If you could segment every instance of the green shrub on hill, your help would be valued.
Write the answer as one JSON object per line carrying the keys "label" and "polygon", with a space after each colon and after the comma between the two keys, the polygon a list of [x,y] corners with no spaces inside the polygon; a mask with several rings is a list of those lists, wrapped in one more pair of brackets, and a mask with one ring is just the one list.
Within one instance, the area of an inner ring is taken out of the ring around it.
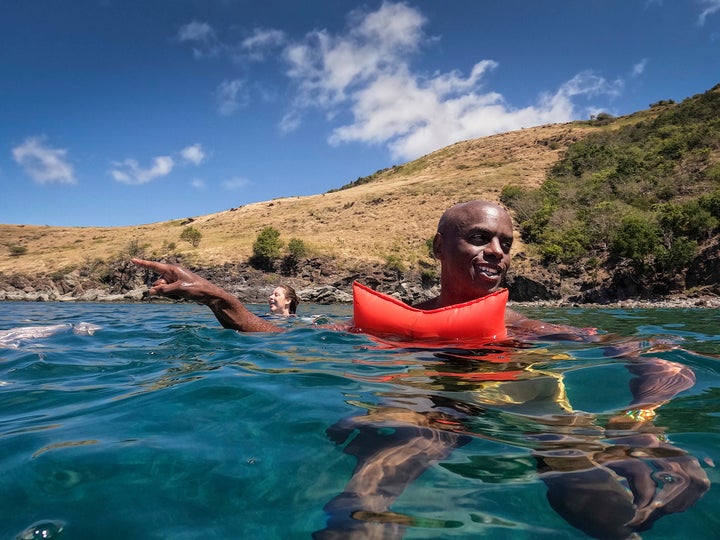
{"label": "green shrub on hill", "polygon": [[8,247],[8,248],[10,255],[10,256],[15,257],[23,255],[27,253],[27,247],[22,245],[12,245]]}
{"label": "green shrub on hill", "polygon": [[262,229],[256,238],[252,246],[253,252],[249,262],[256,268],[264,270],[272,270],[274,266],[274,261],[281,256],[281,250],[284,244],[280,238],[280,231],[270,226]]}
{"label": "green shrub on hill", "polygon": [[720,86],[711,91],[691,97],[679,104],[665,102],[655,118],[619,126],[602,127],[586,138],[571,145],[538,189],[526,189],[516,186],[504,186],[500,201],[513,210],[520,234],[525,242],[536,245],[546,262],[559,262],[571,265],[580,264],[604,252],[617,262],[629,259],[638,272],[676,273],[690,263],[701,244],[720,232]]}

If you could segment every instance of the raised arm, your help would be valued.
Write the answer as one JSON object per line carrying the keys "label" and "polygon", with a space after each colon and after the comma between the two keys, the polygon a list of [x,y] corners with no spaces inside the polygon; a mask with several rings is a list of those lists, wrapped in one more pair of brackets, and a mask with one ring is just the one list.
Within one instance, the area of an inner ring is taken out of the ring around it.
{"label": "raised arm", "polygon": [[153,271],[160,275],[159,279],[155,281],[149,291],[150,295],[177,297],[203,304],[209,307],[223,327],[245,332],[280,332],[284,330],[276,325],[251,313],[235,296],[198,275],[181,266],[134,258],[132,262],[137,265]]}

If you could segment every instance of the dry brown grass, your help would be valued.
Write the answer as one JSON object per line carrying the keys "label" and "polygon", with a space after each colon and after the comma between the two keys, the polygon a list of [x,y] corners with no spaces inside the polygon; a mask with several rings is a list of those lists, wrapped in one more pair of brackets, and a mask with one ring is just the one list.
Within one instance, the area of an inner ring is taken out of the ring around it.
{"label": "dry brown grass", "polygon": [[[0,272],[29,274],[61,272],[93,260],[110,260],[126,254],[131,243],[136,242],[148,257],[159,258],[169,254],[168,244],[174,243],[177,247],[171,252],[181,254],[187,262],[205,267],[246,260],[252,254],[252,244],[263,227],[272,226],[279,230],[285,243],[292,238],[302,239],[315,254],[331,256],[351,264],[356,261],[385,262],[389,256],[398,257],[410,266],[427,255],[426,240],[432,237],[440,214],[453,203],[479,198],[497,201],[502,188],[507,184],[538,186],[545,177],[547,171],[567,145],[594,129],[584,124],[570,123],[544,126],[456,143],[409,163],[382,172],[370,183],[330,193],[265,201],[195,218],[191,225],[203,233],[200,245],[195,248],[178,238],[187,222],[180,220],[136,226],[109,228],[0,225]],[[10,246],[24,246],[27,250],[24,255],[10,256]]]}

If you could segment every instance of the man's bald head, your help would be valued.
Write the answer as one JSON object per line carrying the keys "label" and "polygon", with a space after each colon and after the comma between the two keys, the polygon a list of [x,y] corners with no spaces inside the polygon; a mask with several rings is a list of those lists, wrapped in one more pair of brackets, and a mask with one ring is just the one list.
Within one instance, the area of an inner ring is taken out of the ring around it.
{"label": "man's bald head", "polygon": [[503,218],[507,218],[508,222],[512,225],[512,221],[509,214],[506,209],[498,204],[489,201],[479,200],[474,200],[454,205],[446,210],[441,217],[438,224],[437,232],[441,234],[456,234],[459,228],[462,224],[475,217],[481,213],[489,211]]}
{"label": "man's bald head", "polygon": [[441,217],[438,224],[438,231],[433,241],[433,253],[441,264],[441,296],[435,307],[440,307],[472,300],[486,295],[499,289],[510,265],[511,259],[510,252],[513,241],[513,229],[511,217],[506,209],[496,203],[480,200],[475,200],[451,206]]}

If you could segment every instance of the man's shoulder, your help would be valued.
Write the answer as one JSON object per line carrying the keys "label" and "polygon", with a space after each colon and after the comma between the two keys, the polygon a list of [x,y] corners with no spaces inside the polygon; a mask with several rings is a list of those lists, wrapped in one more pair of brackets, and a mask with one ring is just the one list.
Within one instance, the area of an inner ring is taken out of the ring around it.
{"label": "man's shoulder", "polygon": [[506,308],[505,315],[505,320],[507,324],[516,324],[525,321],[530,320],[525,316],[518,312],[510,308]]}

